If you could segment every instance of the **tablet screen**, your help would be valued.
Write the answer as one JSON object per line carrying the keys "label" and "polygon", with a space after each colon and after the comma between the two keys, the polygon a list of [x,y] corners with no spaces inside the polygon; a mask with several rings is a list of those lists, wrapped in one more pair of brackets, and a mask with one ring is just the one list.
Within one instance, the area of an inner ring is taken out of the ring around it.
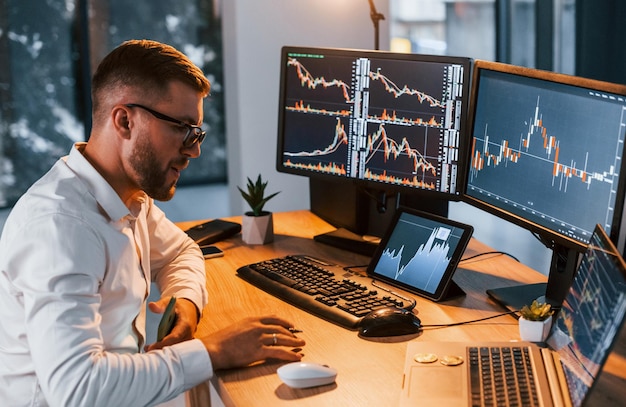
{"label": "tablet screen", "polygon": [[453,275],[473,232],[473,228],[469,225],[464,224],[431,214],[406,208],[398,208],[390,227],[383,238],[368,268],[368,274],[372,277],[388,282],[425,297],[437,301],[442,300],[451,284]]}

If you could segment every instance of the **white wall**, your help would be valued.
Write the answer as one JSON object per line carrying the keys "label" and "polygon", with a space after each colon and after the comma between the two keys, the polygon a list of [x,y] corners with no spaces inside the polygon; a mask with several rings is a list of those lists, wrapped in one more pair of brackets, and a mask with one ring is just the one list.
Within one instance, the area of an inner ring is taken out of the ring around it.
{"label": "white wall", "polygon": [[[308,178],[278,173],[275,169],[280,60],[280,50],[283,45],[298,45],[374,49],[374,29],[367,0],[228,0],[223,3],[224,56],[229,192],[232,215],[241,214],[246,207],[235,186],[245,186],[247,176],[254,177],[260,173],[269,181],[268,192],[283,191],[268,203],[267,208],[273,211],[309,209]],[[462,203],[453,203],[450,207],[450,218],[474,225],[476,238],[497,249],[509,252],[537,270],[546,272],[549,264],[549,252],[526,231]],[[380,22],[380,49],[389,50],[389,0],[375,0],[377,11],[387,17]]]}
{"label": "white wall", "polygon": [[[224,58],[227,150],[228,154],[228,181],[233,215],[243,213],[244,203],[235,186],[245,186],[246,177],[256,178],[259,173],[269,181],[268,192],[283,191],[267,204],[267,209],[274,211],[309,209],[308,178],[278,173],[275,168],[279,86],[280,50],[283,45],[293,45],[374,49],[374,27],[370,17],[369,1],[365,0],[228,0],[223,3]],[[388,49],[390,31],[386,19],[380,22],[380,49]],[[377,12],[389,16],[389,0],[375,0]]]}

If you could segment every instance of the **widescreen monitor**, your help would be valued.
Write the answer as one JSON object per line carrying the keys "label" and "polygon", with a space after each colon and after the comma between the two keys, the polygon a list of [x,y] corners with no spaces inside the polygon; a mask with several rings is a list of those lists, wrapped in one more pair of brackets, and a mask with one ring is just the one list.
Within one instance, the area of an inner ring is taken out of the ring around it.
{"label": "widescreen monitor", "polygon": [[365,186],[396,191],[423,192],[458,201],[465,181],[466,138],[465,129],[471,60],[464,58],[346,49],[283,47],[281,61],[277,164],[278,171],[316,178],[351,180]]}
{"label": "widescreen monitor", "polygon": [[583,251],[591,238],[596,224],[600,224],[623,251],[622,229],[625,184],[623,155],[626,130],[626,86],[613,84],[545,71],[477,60],[474,65],[470,115],[471,127],[468,173],[465,201],[531,231],[554,253],[546,295],[556,305],[560,304],[573,277],[579,252]]}

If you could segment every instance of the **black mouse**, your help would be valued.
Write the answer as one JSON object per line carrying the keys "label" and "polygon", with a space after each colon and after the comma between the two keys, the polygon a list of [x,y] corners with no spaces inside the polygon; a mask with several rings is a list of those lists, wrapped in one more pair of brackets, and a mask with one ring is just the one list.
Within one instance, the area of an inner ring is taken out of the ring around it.
{"label": "black mouse", "polygon": [[376,309],[364,316],[358,325],[359,335],[365,337],[380,337],[404,335],[418,333],[421,329],[421,321],[413,312],[400,308],[391,306]]}

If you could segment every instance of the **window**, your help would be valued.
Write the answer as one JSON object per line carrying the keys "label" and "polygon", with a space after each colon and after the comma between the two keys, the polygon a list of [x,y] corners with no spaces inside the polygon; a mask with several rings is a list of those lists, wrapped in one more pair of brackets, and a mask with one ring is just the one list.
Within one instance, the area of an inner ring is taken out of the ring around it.
{"label": "window", "polygon": [[390,0],[391,47],[393,51],[468,56],[477,59],[506,62],[511,64],[551,70],[573,74],[575,62],[575,0],[465,0]]}
{"label": "window", "polygon": [[125,40],[132,38],[147,38],[169,43],[185,53],[205,72],[212,84],[211,96],[205,100],[204,113],[208,130],[200,158],[192,160],[190,167],[183,174],[180,185],[226,181],[226,163],[221,40],[221,25],[219,17],[219,0],[138,0],[131,2],[120,0],[49,0],[32,7],[19,0],[0,0],[0,60],[9,62],[0,65],[0,207],[11,206],[29,186],[48,170],[59,157],[66,155],[74,142],[84,140],[88,137],[91,113],[89,91],[91,71],[108,52]]}
{"label": "window", "polygon": [[420,53],[443,55],[466,56],[478,59],[494,60],[496,55],[495,30],[495,0],[468,1],[422,0],[391,0],[390,5],[391,20],[390,25],[393,50]]}
{"label": "window", "polygon": [[37,7],[26,7],[18,0],[0,0],[0,42],[0,60],[9,62],[0,64],[0,92],[1,96],[0,113],[0,206],[10,205],[61,156],[66,154],[73,142],[84,138],[84,129],[76,97],[79,87],[75,75],[77,59],[72,46],[73,38],[72,23],[75,10],[72,4],[63,1],[45,2]]}

